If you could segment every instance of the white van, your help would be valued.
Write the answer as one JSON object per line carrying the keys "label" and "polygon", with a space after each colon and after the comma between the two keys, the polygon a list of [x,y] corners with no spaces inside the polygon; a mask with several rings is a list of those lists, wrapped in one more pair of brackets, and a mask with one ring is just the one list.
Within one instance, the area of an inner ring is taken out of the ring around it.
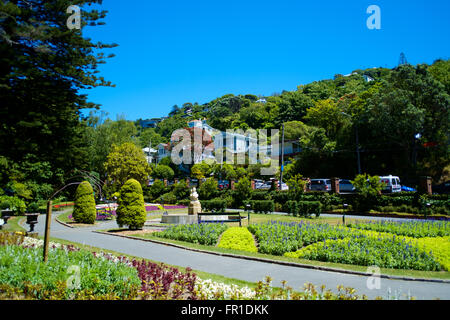
{"label": "white van", "polygon": [[401,192],[401,189],[400,178],[396,176],[388,175],[390,176],[381,176],[379,180],[387,186],[381,191],[388,193]]}

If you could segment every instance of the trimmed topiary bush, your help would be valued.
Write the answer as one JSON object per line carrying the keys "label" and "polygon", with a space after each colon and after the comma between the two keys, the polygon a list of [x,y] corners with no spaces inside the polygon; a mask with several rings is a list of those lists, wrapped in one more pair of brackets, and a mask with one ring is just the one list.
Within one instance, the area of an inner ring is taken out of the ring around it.
{"label": "trimmed topiary bush", "polygon": [[132,230],[142,229],[146,220],[146,212],[142,188],[139,182],[134,179],[130,179],[123,185],[120,191],[120,195],[118,199],[117,218],[117,222],[119,227],[128,226]]}
{"label": "trimmed topiary bush", "polygon": [[75,195],[75,203],[73,212],[72,216],[76,223],[90,224],[94,224],[96,219],[96,206],[95,202],[93,189],[91,185],[88,181],[84,181],[77,187]]}

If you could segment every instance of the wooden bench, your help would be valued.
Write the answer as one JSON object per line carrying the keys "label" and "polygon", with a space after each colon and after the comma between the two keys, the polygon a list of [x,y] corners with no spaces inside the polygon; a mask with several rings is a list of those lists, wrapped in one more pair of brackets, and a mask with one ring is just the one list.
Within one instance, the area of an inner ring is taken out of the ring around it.
{"label": "wooden bench", "polygon": [[[241,228],[242,224],[242,220],[246,219],[247,218],[249,222],[250,220],[250,214],[248,211],[248,217],[242,216],[240,212],[217,213],[209,212],[198,213],[198,224],[208,222],[219,222],[223,223],[234,222],[239,222],[239,225]],[[201,216],[228,216],[228,220],[219,220],[213,221],[205,220],[201,220]],[[231,219],[229,218],[232,217]]]}

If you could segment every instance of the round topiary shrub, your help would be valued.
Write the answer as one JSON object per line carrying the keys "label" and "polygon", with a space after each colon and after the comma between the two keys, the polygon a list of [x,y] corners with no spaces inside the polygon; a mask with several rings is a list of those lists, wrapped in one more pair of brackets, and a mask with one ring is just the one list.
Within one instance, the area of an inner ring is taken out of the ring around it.
{"label": "round topiary shrub", "polygon": [[94,224],[96,219],[96,208],[93,189],[90,183],[84,180],[78,187],[75,194],[75,203],[73,212],[72,216],[76,223],[90,224]]}
{"label": "round topiary shrub", "polygon": [[146,220],[146,212],[142,188],[139,182],[134,179],[130,179],[124,184],[120,190],[120,196],[118,197],[117,222],[119,227],[128,226],[132,230],[142,229]]}

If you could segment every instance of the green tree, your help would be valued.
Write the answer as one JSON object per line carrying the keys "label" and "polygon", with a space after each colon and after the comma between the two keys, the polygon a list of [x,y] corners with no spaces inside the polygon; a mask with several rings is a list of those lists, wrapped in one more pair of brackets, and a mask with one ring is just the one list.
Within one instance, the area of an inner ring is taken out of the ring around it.
{"label": "green tree", "polygon": [[245,202],[243,201],[249,200],[251,197],[252,192],[251,181],[246,177],[244,177],[238,181],[235,185],[234,196],[236,204],[240,206]]}
{"label": "green tree", "polygon": [[91,185],[88,181],[84,181],[77,187],[75,195],[75,203],[73,213],[72,215],[75,222],[79,223],[88,224],[94,224],[96,219],[96,206],[95,202],[93,189]]}
{"label": "green tree", "polygon": [[[59,1],[0,1],[0,96],[3,104],[0,110],[0,154],[15,162],[21,162],[28,153],[36,156],[40,161],[50,163],[53,171],[61,169],[69,175],[73,168],[87,169],[87,150],[83,135],[84,127],[80,120],[81,110],[87,108],[100,108],[95,104],[87,101],[87,94],[82,94],[81,90],[90,89],[100,86],[113,86],[98,74],[97,67],[109,58],[101,51],[116,46],[100,43],[93,43],[91,39],[83,37],[81,30],[68,30],[66,23],[69,16],[65,9],[74,3],[69,0]],[[106,11],[90,9],[88,5],[100,2],[82,0],[75,3],[83,7],[82,28],[104,24],[100,21],[106,16]],[[51,184],[59,184],[56,180]]]}
{"label": "green tree", "polygon": [[120,192],[120,196],[118,197],[117,220],[119,227],[128,226],[130,230],[135,230],[142,229],[145,223],[146,219],[146,212],[145,205],[143,197],[143,193],[141,185],[138,181],[134,179],[130,179],[121,187]]}
{"label": "green tree", "polygon": [[108,156],[105,166],[108,176],[108,182],[115,185],[122,185],[129,179],[135,179],[142,183],[146,182],[151,172],[149,165],[142,150],[133,143],[125,143],[119,146],[114,145],[112,151]]}
{"label": "green tree", "polygon": [[206,181],[201,184],[198,191],[199,197],[202,200],[209,200],[215,197],[217,193],[218,188],[218,184],[216,180],[213,178],[207,178]]}
{"label": "green tree", "polygon": [[194,164],[191,168],[191,177],[195,179],[203,179],[207,177],[211,172],[211,166],[208,164],[204,162],[202,162],[200,163]]}
{"label": "green tree", "polygon": [[302,196],[305,190],[306,182],[307,181],[303,180],[303,176],[299,174],[296,174],[296,175],[289,178],[286,182],[289,188],[289,192],[291,195],[291,199],[298,200],[300,200],[301,194]]}
{"label": "green tree", "polygon": [[165,179],[169,180],[173,179],[175,172],[169,167],[170,166],[158,164],[153,171],[152,176],[155,178],[164,180]]}

